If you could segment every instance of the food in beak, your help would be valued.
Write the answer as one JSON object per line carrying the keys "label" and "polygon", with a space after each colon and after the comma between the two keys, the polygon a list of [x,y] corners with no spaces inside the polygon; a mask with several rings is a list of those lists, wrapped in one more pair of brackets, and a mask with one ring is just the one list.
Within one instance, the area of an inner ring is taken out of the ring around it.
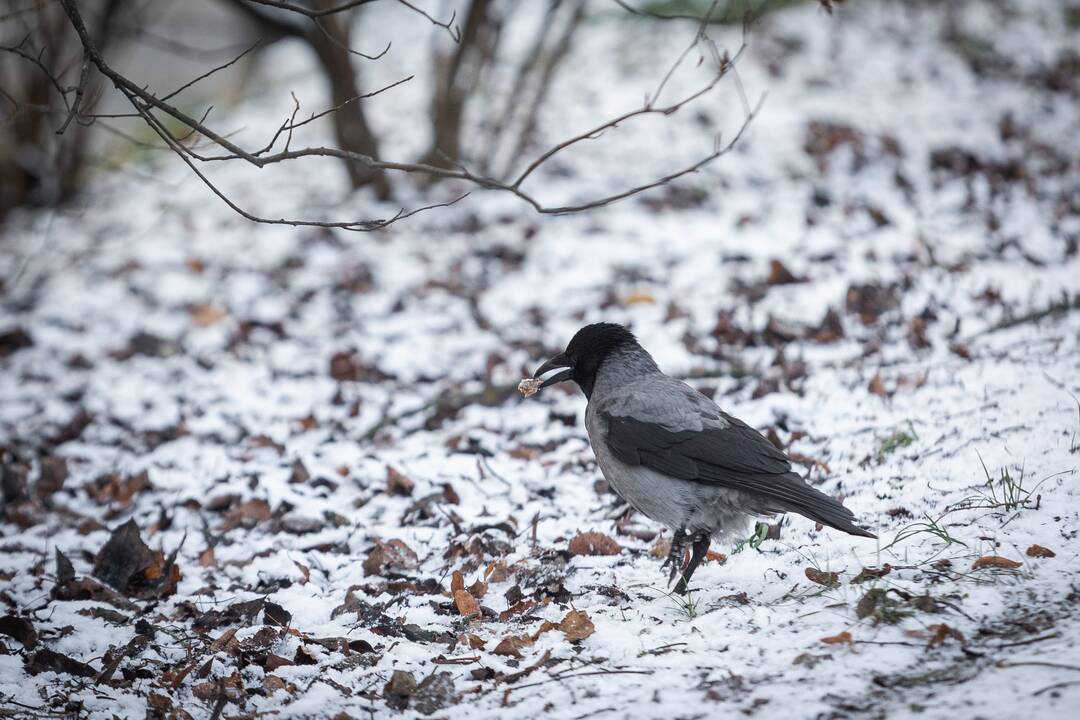
{"label": "food in beak", "polygon": [[526,398],[530,397],[538,392],[543,383],[543,380],[532,378],[526,378],[521,380],[518,386],[518,391]]}

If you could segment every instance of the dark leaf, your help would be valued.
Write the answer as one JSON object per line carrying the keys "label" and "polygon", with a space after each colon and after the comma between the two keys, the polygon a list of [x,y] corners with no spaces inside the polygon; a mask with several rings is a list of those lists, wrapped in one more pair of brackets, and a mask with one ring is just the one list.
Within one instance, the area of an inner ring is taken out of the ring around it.
{"label": "dark leaf", "polygon": [[22,349],[33,346],[34,342],[32,338],[24,329],[18,327],[0,333],[0,358],[6,357]]}
{"label": "dark leaf", "polygon": [[267,600],[264,607],[264,614],[267,624],[272,625],[278,625],[283,627],[287,627],[291,624],[292,615],[280,605]]}
{"label": "dark leaf", "polygon": [[99,674],[89,665],[48,649],[43,648],[25,657],[25,670],[32,675],[47,672],[65,673],[88,678],[95,677]]}
{"label": "dark leaf", "polygon": [[0,635],[5,635],[13,638],[22,644],[25,648],[30,649],[37,643],[37,634],[31,622],[28,619],[10,615],[0,618]]}

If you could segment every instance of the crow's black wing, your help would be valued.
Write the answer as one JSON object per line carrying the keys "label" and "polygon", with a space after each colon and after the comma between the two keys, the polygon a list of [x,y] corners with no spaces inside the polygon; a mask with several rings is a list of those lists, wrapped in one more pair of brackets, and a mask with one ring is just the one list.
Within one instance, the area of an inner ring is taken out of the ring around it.
{"label": "crow's black wing", "polygon": [[699,430],[672,430],[662,425],[630,417],[613,415],[601,412],[600,416],[607,424],[606,442],[616,458],[629,465],[646,467],[668,476],[685,480],[719,485],[742,491],[761,501],[763,512],[791,511],[852,534],[874,537],[869,533],[853,524],[854,515],[836,500],[806,484],[791,468],[789,459],[757,431],[734,417],[721,412],[726,427],[709,427]]}

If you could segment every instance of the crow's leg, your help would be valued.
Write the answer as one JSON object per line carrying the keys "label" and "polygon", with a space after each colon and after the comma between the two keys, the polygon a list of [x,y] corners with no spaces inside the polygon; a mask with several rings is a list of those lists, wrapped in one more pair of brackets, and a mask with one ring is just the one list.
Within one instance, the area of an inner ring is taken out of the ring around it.
{"label": "crow's leg", "polygon": [[661,570],[670,567],[668,586],[670,586],[682,565],[684,553],[683,552],[686,540],[689,537],[684,528],[680,528],[675,530],[671,543],[670,550],[664,563],[661,567]]}
{"label": "crow's leg", "polygon": [[689,537],[692,541],[692,550],[690,559],[686,566],[681,573],[680,579],[675,588],[675,592],[681,595],[686,594],[689,581],[697,568],[706,555],[710,544],[710,534],[706,532],[698,532]]}

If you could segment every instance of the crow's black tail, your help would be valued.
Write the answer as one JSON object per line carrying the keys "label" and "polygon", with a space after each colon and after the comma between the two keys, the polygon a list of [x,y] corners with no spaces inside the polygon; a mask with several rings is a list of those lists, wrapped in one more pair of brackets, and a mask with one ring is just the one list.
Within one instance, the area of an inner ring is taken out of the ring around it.
{"label": "crow's black tail", "polygon": [[834,498],[810,486],[797,473],[789,473],[784,475],[771,477],[768,483],[756,483],[753,490],[767,498],[773,511],[794,512],[827,526],[858,536],[876,538],[874,534],[856,525],[853,513]]}

